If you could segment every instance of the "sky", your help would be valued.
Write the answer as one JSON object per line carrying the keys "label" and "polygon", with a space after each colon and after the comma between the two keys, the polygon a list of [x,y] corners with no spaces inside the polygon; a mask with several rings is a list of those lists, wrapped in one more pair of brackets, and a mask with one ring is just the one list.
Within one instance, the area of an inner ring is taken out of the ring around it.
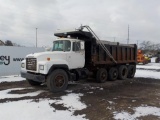
{"label": "sky", "polygon": [[25,46],[36,46],[36,27],[37,29],[37,43],[38,47],[52,46],[52,41],[56,39],[53,34],[59,29],[61,30],[66,29],[77,28],[81,25],[89,25],[93,30],[98,35],[100,39],[119,42],[123,43],[127,43],[128,33],[128,24],[129,26],[129,43],[140,43],[143,41],[150,41],[154,43],[160,43],[160,23],[159,25],[160,17],[160,0],[99,0],[0,0],[0,40],[4,41],[9,40],[15,43]]}

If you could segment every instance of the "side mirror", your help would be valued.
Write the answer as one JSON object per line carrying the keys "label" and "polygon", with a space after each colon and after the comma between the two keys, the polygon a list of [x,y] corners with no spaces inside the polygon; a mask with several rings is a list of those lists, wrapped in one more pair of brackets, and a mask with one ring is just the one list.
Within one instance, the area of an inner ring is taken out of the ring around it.
{"label": "side mirror", "polygon": [[80,42],[81,51],[82,50],[84,50],[84,42]]}
{"label": "side mirror", "polygon": [[51,48],[49,47],[44,49],[46,50],[44,51],[51,51]]}

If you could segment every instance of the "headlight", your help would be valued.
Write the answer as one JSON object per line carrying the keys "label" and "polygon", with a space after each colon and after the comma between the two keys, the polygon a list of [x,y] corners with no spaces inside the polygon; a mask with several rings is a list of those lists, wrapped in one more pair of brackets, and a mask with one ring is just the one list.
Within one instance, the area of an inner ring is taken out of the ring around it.
{"label": "headlight", "polygon": [[25,68],[25,63],[21,63],[21,68]]}
{"label": "headlight", "polygon": [[42,70],[44,70],[44,65],[39,65],[39,69]]}

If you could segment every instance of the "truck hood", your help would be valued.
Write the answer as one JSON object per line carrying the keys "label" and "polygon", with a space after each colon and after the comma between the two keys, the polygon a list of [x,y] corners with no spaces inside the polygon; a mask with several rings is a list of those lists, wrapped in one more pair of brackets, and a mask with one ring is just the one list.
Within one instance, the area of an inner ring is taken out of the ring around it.
{"label": "truck hood", "polygon": [[66,53],[68,52],[58,51],[48,51],[50,52],[45,52],[33,53],[26,56],[26,58],[37,58],[37,60],[44,61],[46,61],[48,57],[49,58],[52,60],[55,59],[66,59]]}

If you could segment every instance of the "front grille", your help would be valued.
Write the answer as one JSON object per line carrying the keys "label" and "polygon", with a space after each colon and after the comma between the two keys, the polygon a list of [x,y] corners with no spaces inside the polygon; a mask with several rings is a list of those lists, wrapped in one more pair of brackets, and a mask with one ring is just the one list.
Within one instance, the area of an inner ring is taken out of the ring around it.
{"label": "front grille", "polygon": [[31,70],[36,71],[37,66],[37,62],[36,58],[26,58],[26,68],[27,70]]}

